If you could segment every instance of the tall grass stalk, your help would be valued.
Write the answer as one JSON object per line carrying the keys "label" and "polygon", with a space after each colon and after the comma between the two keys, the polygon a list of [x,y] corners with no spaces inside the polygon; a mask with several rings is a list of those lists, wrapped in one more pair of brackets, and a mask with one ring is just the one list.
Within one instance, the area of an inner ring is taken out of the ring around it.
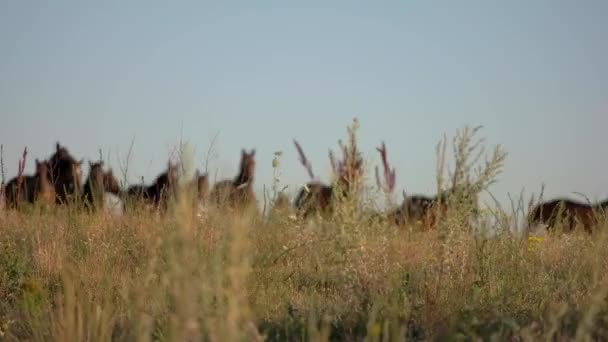
{"label": "tall grass stalk", "polygon": [[[113,340],[162,341],[355,340],[382,341],[466,339],[579,340],[607,339],[608,248],[605,220],[598,220],[598,234],[552,234],[529,240],[500,228],[511,223],[511,215],[500,208],[489,214],[478,210],[473,199],[497,179],[507,154],[499,147],[487,151],[475,136],[480,129],[463,129],[456,134],[453,165],[447,159],[447,137],[438,145],[437,190],[455,189],[435,231],[395,227],[371,214],[365,202],[349,197],[338,204],[334,215],[305,222],[277,217],[262,219],[254,213],[240,214],[223,208],[210,210],[203,218],[197,216],[192,205],[192,193],[185,187],[165,215],[151,215],[147,210],[135,208],[123,216],[112,216],[101,211],[90,215],[76,209],[4,211],[0,218],[0,340],[50,341]],[[191,174],[192,162],[187,150],[180,156],[186,174]],[[480,233],[490,225],[498,232],[493,235]],[[356,189],[365,197],[365,186]]]}

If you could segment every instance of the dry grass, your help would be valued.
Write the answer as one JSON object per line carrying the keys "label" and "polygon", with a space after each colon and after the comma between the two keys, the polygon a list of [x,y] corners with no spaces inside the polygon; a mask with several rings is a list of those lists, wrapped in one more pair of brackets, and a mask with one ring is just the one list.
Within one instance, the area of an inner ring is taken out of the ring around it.
{"label": "dry grass", "polygon": [[[504,230],[488,239],[466,227],[466,204],[448,211],[437,231],[423,231],[414,227],[397,228],[380,221],[368,220],[365,211],[344,207],[331,218],[302,222],[292,220],[286,213],[262,220],[257,216],[242,216],[211,210],[201,220],[192,209],[188,198],[184,194],[163,218],[136,211],[119,218],[102,213],[90,215],[60,208],[55,212],[30,211],[26,213],[8,211],[0,216],[0,340],[59,340],[63,341],[102,340],[232,341],[281,340],[394,340],[494,338],[532,340],[577,338],[581,340],[607,338],[608,296],[608,234],[574,234],[530,239]],[[493,228],[510,225],[507,213],[494,213],[499,218]],[[496,172],[482,183],[490,184]],[[490,225],[481,219],[473,225]]]}

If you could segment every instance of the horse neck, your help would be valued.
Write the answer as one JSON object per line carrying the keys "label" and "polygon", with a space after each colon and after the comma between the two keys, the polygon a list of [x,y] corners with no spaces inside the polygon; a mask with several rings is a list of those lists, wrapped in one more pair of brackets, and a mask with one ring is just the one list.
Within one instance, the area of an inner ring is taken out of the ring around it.
{"label": "horse neck", "polygon": [[247,187],[251,187],[253,179],[253,175],[251,174],[246,170],[242,168],[239,173],[235,178],[233,182],[233,185],[237,187],[242,185],[247,184]]}
{"label": "horse neck", "polygon": [[39,190],[45,192],[50,190],[54,190],[54,187],[51,181],[48,176],[48,172],[47,172],[40,174],[36,175],[36,182]]}
{"label": "horse neck", "polygon": [[251,183],[251,181],[253,177],[246,171],[242,169],[241,170],[237,176],[235,177],[233,182],[235,186],[243,185],[243,184],[247,183]]}
{"label": "horse neck", "polygon": [[89,176],[83,188],[83,193],[86,198],[90,200],[97,200],[102,199],[105,191],[103,184],[103,179],[96,179],[102,177],[93,177]]}

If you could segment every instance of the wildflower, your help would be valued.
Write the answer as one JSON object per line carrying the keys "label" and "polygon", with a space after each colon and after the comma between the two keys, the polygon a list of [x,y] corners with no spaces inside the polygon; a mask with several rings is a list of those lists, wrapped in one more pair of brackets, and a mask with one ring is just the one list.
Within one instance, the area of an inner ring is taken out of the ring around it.
{"label": "wildflower", "polygon": [[381,328],[380,324],[376,323],[374,323],[371,328],[370,330],[370,334],[373,336],[379,336],[381,332]]}
{"label": "wildflower", "polygon": [[536,249],[538,245],[544,241],[545,239],[544,237],[536,236],[532,236],[528,237],[528,251],[532,251]]}
{"label": "wildflower", "polygon": [[544,241],[544,237],[536,236],[531,236],[527,238],[529,240],[527,241],[535,243],[533,242],[539,243]]}

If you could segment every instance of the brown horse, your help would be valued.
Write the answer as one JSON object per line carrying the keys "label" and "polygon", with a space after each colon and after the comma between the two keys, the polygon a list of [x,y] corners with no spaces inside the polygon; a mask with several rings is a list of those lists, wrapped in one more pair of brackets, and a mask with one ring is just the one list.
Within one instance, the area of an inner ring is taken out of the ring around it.
{"label": "brown horse", "polygon": [[475,216],[479,211],[476,194],[467,187],[454,187],[433,196],[428,196],[419,194],[407,196],[404,191],[403,198],[404,196],[403,204],[389,213],[388,217],[391,222],[398,225],[404,225],[407,223],[421,223],[425,229],[432,229],[436,228],[439,218],[447,213],[450,203],[450,196],[460,196],[456,198],[460,200],[464,210],[470,210]]}
{"label": "brown horse", "polygon": [[563,198],[556,199],[538,204],[531,209],[528,216],[528,222],[529,226],[537,224],[546,224],[548,229],[553,228],[562,222],[565,232],[572,232],[576,227],[579,222],[587,233],[592,233],[597,223],[596,219],[598,214],[605,213],[608,208],[608,200],[592,205],[585,203]]}
{"label": "brown horse", "polygon": [[55,188],[56,198],[57,204],[66,204],[71,198],[75,198],[79,193],[81,189],[81,177],[82,175],[81,168],[83,161],[82,159],[78,161],[70,154],[68,150],[57,142],[56,145],[56,152],[48,159],[49,171],[49,176]]}
{"label": "brown horse", "polygon": [[404,193],[404,199],[402,205],[389,213],[388,218],[391,222],[397,225],[402,225],[414,223],[421,223],[427,230],[436,227],[439,214],[443,213],[447,210],[447,206],[440,196],[412,195],[407,197]]}
{"label": "brown horse", "polygon": [[[361,177],[362,173],[363,160],[353,140],[351,140],[352,146],[348,147],[342,145],[343,161],[336,162],[331,151],[329,155],[334,174],[336,178],[330,186],[316,181],[312,181],[303,186],[298,193],[294,202],[294,206],[301,218],[305,218],[315,213],[329,214],[333,212],[336,199],[342,199],[349,198],[356,188]],[[297,149],[300,155],[300,161],[307,169],[311,178],[314,177],[311,166],[298,143],[294,140]]]}
{"label": "brown horse", "polygon": [[166,171],[160,174],[151,185],[134,185],[129,187],[126,192],[127,196],[133,199],[142,201],[147,204],[151,205],[164,211],[167,209],[169,200],[176,197],[175,196],[177,192],[178,174],[178,166],[168,162]]}
{"label": "brown horse", "polygon": [[40,203],[44,205],[55,204],[55,190],[53,185],[48,176],[48,172],[49,166],[47,161],[40,161],[36,158],[36,173],[33,175],[22,175],[21,186],[19,186],[19,177],[15,177],[8,182],[5,189],[5,196],[7,208],[18,208],[22,202],[35,203]]}
{"label": "brown horse", "polygon": [[4,195],[5,197],[5,206],[8,208],[19,208],[21,203],[30,202],[30,198],[33,198],[33,194],[30,196],[30,192],[34,190],[35,183],[35,175],[21,175],[21,184],[19,187],[19,175],[9,180],[5,187]]}
{"label": "brown horse", "polygon": [[41,162],[36,159],[36,182],[33,201],[35,203],[39,202],[46,206],[51,207],[56,203],[56,195],[55,188],[48,176],[50,167],[47,161],[43,161]]}
{"label": "brown horse", "polygon": [[256,163],[255,160],[255,148],[248,152],[242,149],[239,171],[238,175],[233,179],[224,180],[216,182],[210,194],[210,198],[213,204],[220,206],[226,205],[232,208],[252,208],[258,205],[253,189],[254,177]]}
{"label": "brown horse", "polygon": [[195,200],[197,205],[206,205],[208,204],[210,188],[208,173],[201,174],[198,169],[195,174],[195,178],[194,178],[192,187],[195,189]]}
{"label": "brown horse", "polygon": [[334,186],[324,184],[320,182],[309,182],[304,186],[302,187],[298,193],[294,202],[294,206],[302,218],[305,218],[317,212],[325,214],[330,214],[333,210],[332,203],[332,199],[334,195]]}
{"label": "brown horse", "polygon": [[121,191],[118,180],[114,177],[112,169],[105,171],[103,169],[103,160],[92,164],[89,160],[90,171],[83,188],[83,200],[85,207],[92,210],[103,208],[104,204],[104,196],[106,192],[118,195]]}

